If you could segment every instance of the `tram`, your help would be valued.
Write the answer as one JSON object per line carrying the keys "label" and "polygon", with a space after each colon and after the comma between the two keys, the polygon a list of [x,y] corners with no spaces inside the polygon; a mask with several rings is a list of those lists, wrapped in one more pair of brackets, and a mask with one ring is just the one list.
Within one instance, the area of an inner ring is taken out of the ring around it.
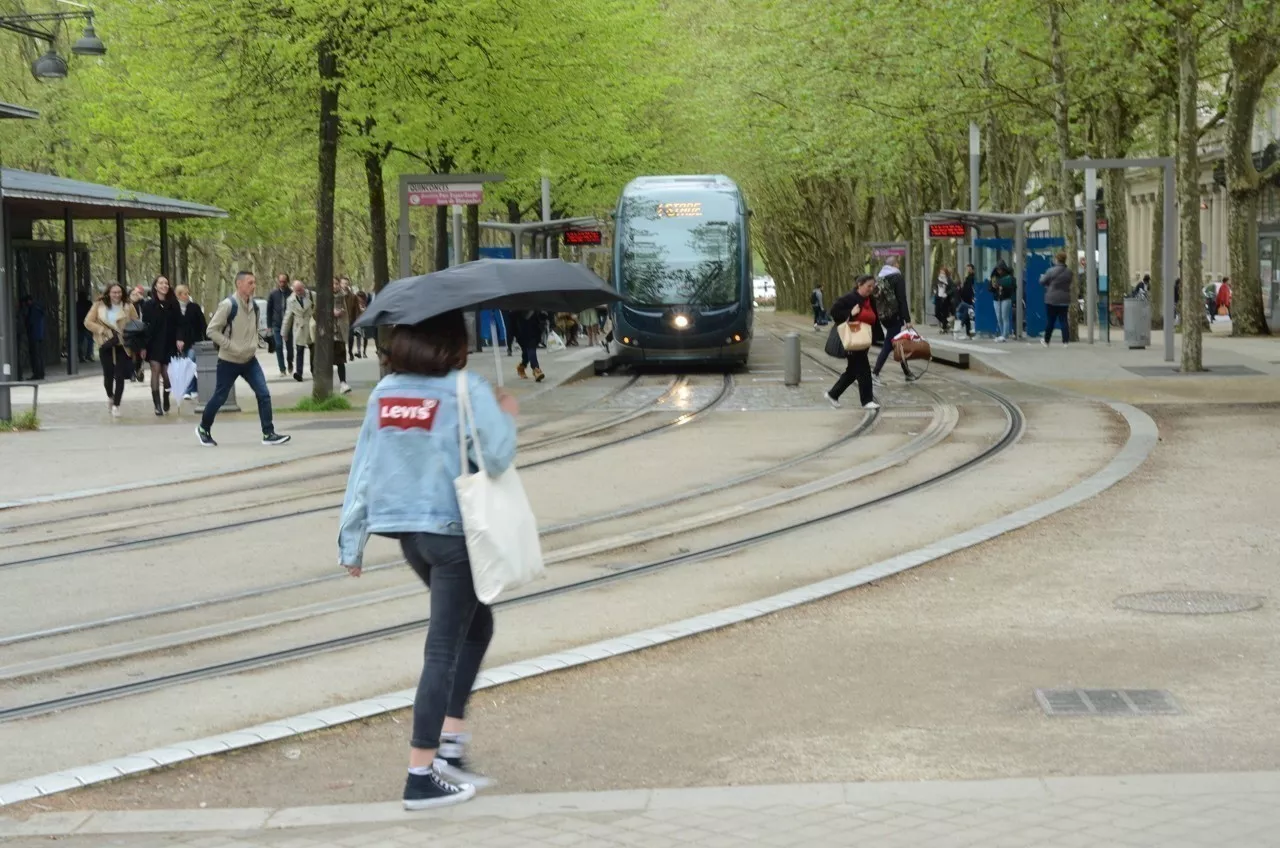
{"label": "tram", "polygon": [[651,176],[634,179],[623,190],[615,214],[613,281],[624,301],[615,306],[612,351],[619,363],[642,364],[692,363],[735,367],[747,364],[753,330],[753,284],[748,209],[738,186],[725,175]]}

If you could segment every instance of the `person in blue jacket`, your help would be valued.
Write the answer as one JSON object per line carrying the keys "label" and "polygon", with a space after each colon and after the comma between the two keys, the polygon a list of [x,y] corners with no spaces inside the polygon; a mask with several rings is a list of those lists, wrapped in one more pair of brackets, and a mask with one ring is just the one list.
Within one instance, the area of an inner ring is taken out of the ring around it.
{"label": "person in blue jacket", "polygon": [[[383,361],[388,373],[372,391],[353,458],[339,528],[339,560],[354,578],[361,575],[363,550],[370,534],[397,538],[407,562],[430,589],[430,622],[426,638],[425,660],[415,698],[408,775],[402,800],[406,809],[417,810],[466,801],[490,781],[471,771],[465,760],[465,707],[494,629],[491,609],[476,597],[454,481],[462,474],[458,429],[457,374],[466,367],[468,350],[466,326],[461,312],[451,312],[415,325],[394,327]],[[475,417],[476,439],[466,446],[474,473],[478,456],[489,475],[498,476],[511,466],[515,458],[517,401],[501,389],[496,394],[482,378],[467,372],[468,389]]]}

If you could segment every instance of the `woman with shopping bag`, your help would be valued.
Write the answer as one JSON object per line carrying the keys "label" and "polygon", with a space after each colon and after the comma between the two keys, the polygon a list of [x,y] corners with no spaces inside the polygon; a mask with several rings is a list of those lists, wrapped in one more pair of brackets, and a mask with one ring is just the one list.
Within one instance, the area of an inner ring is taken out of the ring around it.
{"label": "woman with shopping bag", "polygon": [[874,400],[868,351],[872,342],[872,327],[877,319],[872,307],[871,296],[875,283],[874,277],[865,274],[857,277],[854,289],[834,302],[830,314],[835,324],[831,331],[833,339],[828,341],[834,349],[843,350],[847,367],[824,397],[833,407],[840,408],[840,398],[844,391],[856,381],[859,387],[860,402],[863,408],[870,410],[879,409],[879,404]]}
{"label": "woman with shopping bag", "polygon": [[430,589],[430,619],[423,667],[414,703],[409,768],[403,798],[405,809],[418,810],[465,801],[489,781],[469,769],[465,759],[465,707],[493,632],[490,604],[502,589],[542,573],[536,523],[514,469],[517,404],[515,398],[466,370],[468,346],[463,312],[452,311],[415,324],[394,326],[383,360],[387,373],[371,393],[352,464],[339,529],[339,561],[353,577],[360,577],[364,544],[370,534],[397,538],[408,563]]}

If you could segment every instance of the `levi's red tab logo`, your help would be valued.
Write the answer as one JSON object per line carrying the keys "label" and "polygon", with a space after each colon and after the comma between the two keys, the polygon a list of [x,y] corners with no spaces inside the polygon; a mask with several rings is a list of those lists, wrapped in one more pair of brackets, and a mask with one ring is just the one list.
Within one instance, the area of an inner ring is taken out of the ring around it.
{"label": "levi's red tab logo", "polygon": [[431,430],[439,402],[434,399],[388,397],[379,400],[379,428],[415,429]]}

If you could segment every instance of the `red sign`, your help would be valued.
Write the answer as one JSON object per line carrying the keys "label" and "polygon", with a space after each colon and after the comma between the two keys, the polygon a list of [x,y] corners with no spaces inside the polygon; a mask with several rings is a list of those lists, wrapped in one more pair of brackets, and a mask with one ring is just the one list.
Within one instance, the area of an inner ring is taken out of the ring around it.
{"label": "red sign", "polygon": [[1096,223],[1098,231],[1106,231],[1108,227],[1108,223],[1107,219],[1103,218],[1104,219],[1097,219]]}
{"label": "red sign", "polygon": [[384,428],[432,430],[439,401],[434,399],[385,397],[379,400],[379,427]]}
{"label": "red sign", "polygon": [[483,202],[483,184],[477,183],[410,183],[408,187],[408,201],[411,206],[478,205]]}
{"label": "red sign", "polygon": [[597,230],[592,230],[570,229],[563,232],[563,243],[570,246],[577,245],[598,245],[602,244],[602,233]]}
{"label": "red sign", "polygon": [[967,236],[967,227],[963,224],[958,222],[929,223],[929,234],[931,238],[963,238]]}

